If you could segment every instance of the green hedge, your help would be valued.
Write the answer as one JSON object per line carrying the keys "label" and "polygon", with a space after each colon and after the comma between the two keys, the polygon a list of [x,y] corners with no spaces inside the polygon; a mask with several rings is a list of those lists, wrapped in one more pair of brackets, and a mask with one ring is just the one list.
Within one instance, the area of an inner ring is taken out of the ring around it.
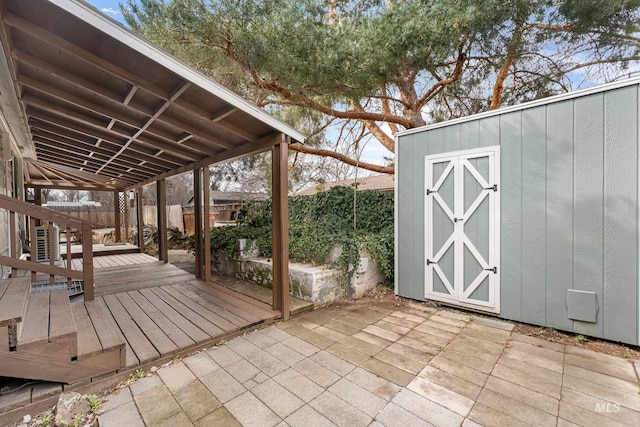
{"label": "green hedge", "polygon": [[[359,191],[357,195],[356,210],[356,221],[357,229],[353,230],[354,200],[352,187],[335,187],[327,191],[311,196],[289,196],[289,251],[291,261],[319,264],[323,264],[331,249],[339,245],[345,248],[352,248],[354,259],[358,258],[359,251],[364,248],[369,252],[381,271],[389,280],[393,280],[394,252],[394,211],[393,195],[375,190]],[[263,256],[271,256],[272,252],[271,218],[272,210],[271,199],[263,202],[248,203],[239,213],[237,226],[219,227],[211,229],[211,245],[213,250],[221,250],[227,258],[232,258],[235,242],[239,239],[255,240],[257,246]],[[336,263],[338,267],[347,268],[349,250],[344,250],[342,255]]]}

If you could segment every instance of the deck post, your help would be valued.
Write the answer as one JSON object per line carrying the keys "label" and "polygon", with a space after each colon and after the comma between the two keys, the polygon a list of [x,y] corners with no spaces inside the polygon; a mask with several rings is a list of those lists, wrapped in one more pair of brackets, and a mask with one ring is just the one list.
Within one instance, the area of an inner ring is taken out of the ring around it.
{"label": "deck post", "polygon": [[287,320],[290,316],[289,303],[289,279],[288,264],[289,260],[288,225],[288,147],[289,137],[283,134],[280,142],[272,147],[272,203],[273,207],[272,216],[273,264],[273,309],[281,311],[283,320]]}
{"label": "deck post", "polygon": [[141,252],[144,252],[144,242],[143,229],[144,225],[143,216],[142,196],[143,188],[139,186],[136,190],[136,200],[137,222],[137,226],[138,230],[137,235],[137,244]]}
{"label": "deck post", "polygon": [[168,262],[168,253],[167,230],[166,198],[166,179],[157,180],[156,187],[156,198],[158,233],[158,256],[160,261]]}
{"label": "deck post", "polygon": [[125,232],[124,230],[125,242],[129,244],[129,192],[125,192],[124,195],[124,226]]}
{"label": "deck post", "polygon": [[[13,258],[19,258],[20,254],[18,253],[17,244],[17,237],[16,230],[17,226],[16,219],[16,215],[14,211],[9,211],[9,219],[10,241],[10,251],[9,255]],[[13,278],[17,276],[17,268],[13,267],[11,270],[11,277]]]}
{"label": "deck post", "polygon": [[115,237],[115,242],[122,242],[121,223],[120,200],[120,195],[119,191],[114,191],[113,196],[114,194],[114,210],[115,234],[114,239]]}
{"label": "deck post", "polygon": [[203,264],[202,253],[203,255],[202,246],[203,241],[202,230],[202,209],[201,186],[201,168],[195,168],[193,172],[194,176],[194,192],[193,196],[194,208],[194,220],[195,242],[195,272],[196,278],[201,279],[203,278]]}
{"label": "deck post", "polygon": [[39,206],[43,205],[42,204],[42,189],[37,187],[35,188],[34,189],[34,203]]}
{"label": "deck post", "polygon": [[82,247],[84,294],[85,301],[94,301],[94,278],[93,255],[92,228],[90,223],[84,222],[82,225]]}
{"label": "deck post", "polygon": [[203,184],[202,188],[203,192],[203,221],[204,225],[203,240],[203,247],[204,255],[203,259],[204,263],[204,278],[205,282],[211,282],[211,243],[210,239],[211,233],[210,210],[210,173],[209,166],[205,166],[203,169]]}
{"label": "deck post", "polygon": [[[34,203],[38,206],[42,206],[42,189],[40,188],[34,188]],[[32,221],[34,221],[35,226],[39,226],[42,224],[41,223],[40,219],[32,219]],[[30,236],[29,236],[30,240],[32,237]],[[35,237],[33,237],[33,239],[35,239]]]}

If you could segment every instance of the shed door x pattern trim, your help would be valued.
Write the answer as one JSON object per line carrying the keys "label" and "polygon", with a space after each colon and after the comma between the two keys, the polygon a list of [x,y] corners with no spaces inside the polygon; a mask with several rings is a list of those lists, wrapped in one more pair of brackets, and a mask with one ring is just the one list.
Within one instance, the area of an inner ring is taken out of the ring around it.
{"label": "shed door x pattern trim", "polygon": [[490,312],[499,313],[500,271],[499,252],[500,207],[499,158],[500,146],[449,153],[425,157],[425,250],[426,254],[425,273],[425,298]]}

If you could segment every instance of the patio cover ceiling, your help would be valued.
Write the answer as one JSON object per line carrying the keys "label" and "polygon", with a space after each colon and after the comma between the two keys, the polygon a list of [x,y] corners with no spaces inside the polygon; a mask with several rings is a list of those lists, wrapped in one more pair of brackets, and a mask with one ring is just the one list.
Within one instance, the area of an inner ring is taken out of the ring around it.
{"label": "patio cover ceiling", "polygon": [[0,0],[0,40],[6,61],[0,61],[0,68],[6,67],[14,88],[22,118],[27,126],[25,138],[37,157],[25,163],[26,186],[99,190],[125,190],[176,174],[265,150],[282,141],[282,134],[303,143],[303,135],[168,54],[80,0]]}

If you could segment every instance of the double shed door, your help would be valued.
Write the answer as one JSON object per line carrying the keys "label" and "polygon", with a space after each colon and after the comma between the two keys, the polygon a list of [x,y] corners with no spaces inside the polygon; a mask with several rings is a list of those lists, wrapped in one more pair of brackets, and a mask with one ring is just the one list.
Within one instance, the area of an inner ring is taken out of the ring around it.
{"label": "double shed door", "polygon": [[425,277],[425,298],[467,307],[499,314],[500,279],[499,244],[500,219],[499,146],[425,157],[425,249],[426,254]]}

